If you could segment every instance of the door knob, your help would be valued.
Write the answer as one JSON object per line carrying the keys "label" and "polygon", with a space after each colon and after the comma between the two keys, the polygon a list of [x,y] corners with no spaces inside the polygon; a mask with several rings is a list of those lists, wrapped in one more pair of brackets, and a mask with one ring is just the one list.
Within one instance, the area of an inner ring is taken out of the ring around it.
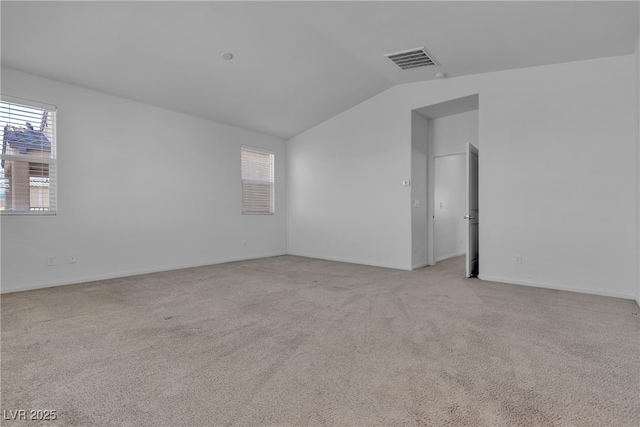
{"label": "door knob", "polygon": [[475,217],[468,215],[466,215],[462,218],[464,219],[468,219],[470,220],[475,219]]}

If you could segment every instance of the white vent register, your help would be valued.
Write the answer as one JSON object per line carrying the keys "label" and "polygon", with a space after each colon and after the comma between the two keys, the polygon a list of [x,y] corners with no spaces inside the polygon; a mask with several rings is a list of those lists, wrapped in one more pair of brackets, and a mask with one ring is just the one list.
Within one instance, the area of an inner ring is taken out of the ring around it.
{"label": "white vent register", "polygon": [[403,70],[411,69],[420,67],[438,65],[438,64],[427,52],[424,47],[421,47],[394,53],[386,54],[384,56],[391,60]]}

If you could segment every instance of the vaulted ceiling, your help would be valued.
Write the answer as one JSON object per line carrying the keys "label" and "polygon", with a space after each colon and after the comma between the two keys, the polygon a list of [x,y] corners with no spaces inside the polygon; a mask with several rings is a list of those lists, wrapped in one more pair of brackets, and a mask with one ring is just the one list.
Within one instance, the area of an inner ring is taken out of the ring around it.
{"label": "vaulted ceiling", "polygon": [[[638,41],[639,1],[462,2],[454,1],[302,2],[55,2],[1,2],[1,58],[3,66],[166,108],[286,138],[295,135],[394,85],[436,78],[436,73],[445,73],[448,78],[500,70],[628,54],[632,53]],[[440,65],[402,71],[383,54],[424,46]],[[233,60],[222,60],[222,53],[232,52]]]}

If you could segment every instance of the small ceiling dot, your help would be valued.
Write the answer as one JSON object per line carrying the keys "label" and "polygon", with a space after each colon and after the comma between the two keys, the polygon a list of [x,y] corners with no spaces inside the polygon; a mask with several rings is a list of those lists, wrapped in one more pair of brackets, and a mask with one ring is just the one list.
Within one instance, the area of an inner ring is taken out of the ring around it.
{"label": "small ceiling dot", "polygon": [[222,54],[222,58],[225,60],[231,60],[233,58],[233,54],[230,52],[226,52]]}

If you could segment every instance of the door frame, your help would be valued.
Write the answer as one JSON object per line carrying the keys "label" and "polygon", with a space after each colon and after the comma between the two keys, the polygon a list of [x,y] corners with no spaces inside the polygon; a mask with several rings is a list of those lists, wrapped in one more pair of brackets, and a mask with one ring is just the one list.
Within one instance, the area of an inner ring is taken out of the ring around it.
{"label": "door frame", "polygon": [[[479,273],[479,149],[470,143],[467,143],[466,158],[466,185],[467,213],[464,218],[468,221],[467,228],[467,245],[465,260],[465,269],[467,277],[477,277]],[[472,157],[476,157],[475,174],[472,168]],[[474,198],[477,205],[474,209],[471,205]],[[473,247],[475,242],[477,248],[475,252]],[[474,179],[475,177],[475,185],[473,183]]]}
{"label": "door frame", "polygon": [[[427,139],[427,169],[426,173],[427,177],[426,196],[427,207],[426,218],[427,235],[426,248],[426,266],[432,266],[436,265],[435,254],[435,240],[434,236],[435,226],[434,222],[435,216],[435,157],[440,157],[444,155],[434,156],[434,149],[431,135],[429,130],[429,136]],[[479,102],[480,93],[474,93],[469,95],[455,98],[440,102],[431,104],[412,110],[425,117],[430,120],[451,115],[464,113],[475,110],[481,111],[481,106]],[[471,97],[476,97],[478,100],[475,108],[465,108],[469,105],[466,103],[455,111],[448,109],[446,114],[440,115],[442,111],[436,113],[424,110],[458,101],[465,100]],[[450,154],[466,154],[466,151],[458,151]],[[480,134],[478,133],[477,137],[479,143]]]}
{"label": "door frame", "polygon": [[429,158],[428,194],[428,213],[427,211],[428,219],[428,265],[436,265],[437,261],[435,257],[435,228],[435,213],[436,209],[435,204],[435,166],[436,158],[464,155],[466,159],[466,151],[459,151],[445,154],[435,155],[431,155]]}

